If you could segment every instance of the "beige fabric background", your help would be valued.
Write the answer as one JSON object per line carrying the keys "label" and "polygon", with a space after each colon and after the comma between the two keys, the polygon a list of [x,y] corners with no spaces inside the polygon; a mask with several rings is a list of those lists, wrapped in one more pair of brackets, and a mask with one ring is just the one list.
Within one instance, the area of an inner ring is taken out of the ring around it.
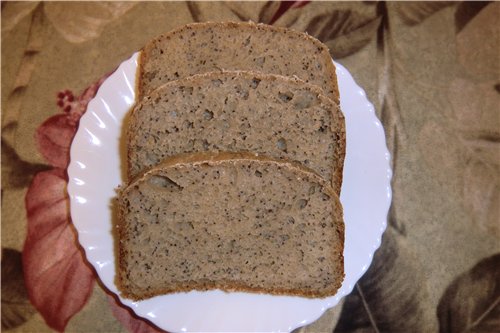
{"label": "beige fabric background", "polygon": [[[373,103],[386,131],[387,142],[393,157],[394,178],[393,183],[394,198],[387,231],[371,268],[344,303],[329,311],[315,323],[300,331],[309,332],[500,332],[500,268],[498,257],[500,250],[500,27],[500,4],[442,3],[323,3],[313,2],[286,10],[274,24],[309,32],[327,44],[334,58],[348,68]],[[24,197],[34,173],[48,168],[34,141],[35,130],[47,118],[59,112],[56,103],[57,92],[69,89],[77,95],[157,35],[189,22],[212,20],[251,20],[269,23],[280,7],[280,3],[166,2],[130,3],[2,3],[1,62],[2,151],[2,248],[21,252],[26,236],[27,222]],[[90,300],[69,322],[66,332],[126,332],[125,328],[113,315],[102,287],[96,283]],[[2,322],[2,330],[12,332],[52,332],[41,317],[24,298],[20,319],[15,325]],[[2,285],[2,317],[8,316],[9,300]],[[2,281],[8,278],[2,255]],[[438,306],[449,315],[444,316]]]}

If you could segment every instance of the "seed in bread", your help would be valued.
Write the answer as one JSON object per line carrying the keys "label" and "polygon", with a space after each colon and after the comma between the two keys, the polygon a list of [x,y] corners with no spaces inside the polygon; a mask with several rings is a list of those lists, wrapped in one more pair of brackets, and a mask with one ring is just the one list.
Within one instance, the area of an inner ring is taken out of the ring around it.
{"label": "seed in bread", "polygon": [[324,297],[334,295],[341,284],[344,276],[343,259],[344,228],[341,205],[330,185],[315,173],[295,163],[276,160],[248,153],[196,153],[172,158],[148,171],[120,192],[118,200],[121,218],[118,225],[119,241],[119,259],[118,282],[120,290],[125,297],[138,300],[162,294],[183,291],[221,289],[227,291],[243,291],[293,295],[308,297]]}

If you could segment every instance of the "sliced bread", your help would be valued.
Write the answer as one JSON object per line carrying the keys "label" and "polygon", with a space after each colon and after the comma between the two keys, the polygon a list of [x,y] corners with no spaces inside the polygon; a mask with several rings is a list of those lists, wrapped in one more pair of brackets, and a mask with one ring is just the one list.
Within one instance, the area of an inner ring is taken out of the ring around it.
{"label": "sliced bread", "polygon": [[287,76],[296,76],[306,81],[321,87],[328,96],[338,103],[339,97],[335,68],[327,47],[319,41],[305,33],[273,26],[248,22],[233,23],[235,22],[215,23],[209,23],[190,24],[165,34],[148,43],[141,52],[139,87],[139,96],[143,97],[164,83],[196,74],[220,70],[250,70]]}
{"label": "sliced bread", "polygon": [[332,180],[333,187],[339,194],[341,185],[345,150],[345,125],[344,118],[337,104],[323,95],[322,90],[299,79],[255,72],[237,71],[203,73],[202,74],[168,83],[154,91],[135,107],[130,117],[128,132],[128,171],[129,180],[168,157],[183,153],[206,151],[246,151],[297,161],[312,169],[328,180]]}
{"label": "sliced bread", "polygon": [[341,203],[329,183],[312,171],[292,162],[280,161],[248,153],[196,153],[171,158],[145,173],[119,193],[118,201],[120,216],[118,227],[119,239],[118,286],[125,297],[138,300],[162,294],[182,291],[220,289],[227,291],[243,291],[318,297],[333,296],[341,285],[344,276],[343,259],[344,229]]}

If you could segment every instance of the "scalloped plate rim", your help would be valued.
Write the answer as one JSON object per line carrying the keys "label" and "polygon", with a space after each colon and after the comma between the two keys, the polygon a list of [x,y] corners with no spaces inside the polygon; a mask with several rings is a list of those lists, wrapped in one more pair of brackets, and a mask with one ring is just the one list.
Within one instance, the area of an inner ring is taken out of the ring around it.
{"label": "scalloped plate rim", "polygon": [[[115,273],[113,252],[109,258],[109,241],[113,242],[110,229],[104,230],[101,225],[92,226],[88,216],[81,212],[83,206],[95,204],[93,196],[110,196],[114,189],[109,187],[112,180],[106,179],[107,193],[92,187],[92,181],[101,180],[97,174],[86,170],[88,163],[97,163],[93,154],[97,151],[97,156],[103,159],[103,149],[115,149],[114,154],[119,152],[119,140],[117,139],[114,147],[108,148],[102,138],[116,138],[116,134],[109,127],[115,122],[116,131],[135,99],[135,75],[139,51],[125,61],[103,83],[82,117],[70,151],[70,164],[68,168],[68,188],[71,216],[78,234],[78,239],[84,250],[88,260],[92,264],[104,285],[139,315],[148,319],[161,328],[170,331],[206,330],[203,321],[188,320],[197,315],[182,313],[185,317],[181,320],[172,314],[169,322],[157,316],[158,311],[165,311],[165,303],[180,302],[185,307],[198,298],[206,302],[205,295],[218,301],[234,297],[245,301],[257,299],[254,311],[263,314],[259,306],[280,301],[301,304],[308,310],[313,304],[316,310],[300,317],[295,312],[288,318],[286,313],[272,318],[259,318],[265,321],[266,325],[255,326],[256,319],[247,312],[243,315],[251,320],[240,327],[225,316],[226,321],[232,323],[225,326],[204,314],[204,319],[211,323],[210,330],[222,331],[239,329],[254,331],[290,331],[298,327],[306,325],[316,320],[329,308],[333,307],[344,297],[351,292],[355,284],[371,264],[374,252],[380,246],[382,235],[387,226],[387,215],[392,199],[391,184],[392,172],[390,166],[390,155],[387,149],[383,127],[376,116],[374,107],[368,100],[363,89],[356,84],[347,69],[336,62],[342,108],[346,117],[347,137],[347,148],[341,199],[346,217],[346,279],[336,295],[323,299],[309,299],[297,297],[262,295],[242,293],[226,293],[219,291],[181,293],[172,295],[158,296],[144,301],[136,302],[121,298],[114,283],[114,275],[110,277],[110,272]],[[370,145],[375,143],[379,146],[374,157],[378,163],[377,176],[377,189],[382,194],[376,206],[378,220],[372,226],[371,234],[364,241],[370,245],[354,258],[361,261],[357,266],[348,272],[348,267],[354,259],[350,259],[351,234],[356,235],[348,228],[354,226],[348,215],[352,199],[351,186],[349,182],[350,170],[357,168],[356,159],[369,157],[359,155],[354,149],[364,149],[351,143],[368,138],[352,137],[362,122],[371,129]],[[111,226],[111,210],[108,206],[108,218],[104,219],[104,225]],[[104,159],[109,158],[109,154],[105,154]],[[103,243],[108,249],[103,250]],[[91,183],[86,187],[89,178]],[[358,114],[354,112],[367,112]],[[187,304],[182,303],[186,299]]]}

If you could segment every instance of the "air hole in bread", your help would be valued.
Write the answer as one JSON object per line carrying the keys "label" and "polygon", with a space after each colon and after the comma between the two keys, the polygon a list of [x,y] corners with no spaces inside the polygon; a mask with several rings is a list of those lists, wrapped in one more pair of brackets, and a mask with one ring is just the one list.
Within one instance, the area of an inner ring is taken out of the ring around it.
{"label": "air hole in bread", "polygon": [[243,43],[243,46],[248,46],[250,44],[251,36],[248,36]]}
{"label": "air hole in bread", "polygon": [[277,148],[281,150],[282,151],[286,151],[287,149],[287,144],[285,139],[284,138],[280,138],[277,142]]}
{"label": "air hole in bread", "polygon": [[316,100],[317,100],[317,97],[312,95],[311,93],[305,93],[298,96],[296,96],[294,106],[300,109],[305,109],[309,108],[314,105]]}
{"label": "air hole in bread", "polygon": [[261,81],[260,79],[254,78],[253,78],[250,85],[251,88],[256,89]]}
{"label": "air hole in bread", "polygon": [[279,99],[284,102],[286,103],[292,100],[294,96],[294,94],[290,92],[285,92],[287,93],[279,93]]}
{"label": "air hole in bread", "polygon": [[215,87],[220,87],[223,82],[222,80],[218,79],[214,80],[212,80],[212,84],[213,83]]}
{"label": "air hole in bread", "polygon": [[214,115],[213,112],[207,109],[205,109],[203,113],[203,115],[204,119],[208,120],[212,119]]}
{"label": "air hole in bread", "polygon": [[298,206],[300,209],[304,209],[307,206],[308,202],[308,201],[304,199],[300,199],[298,202]]}
{"label": "air hole in bread", "polygon": [[261,57],[257,58],[254,58],[254,61],[257,65],[262,67],[264,64],[266,60],[265,57]]}
{"label": "air hole in bread", "polygon": [[148,183],[154,187],[159,188],[170,190],[179,190],[179,191],[183,189],[182,187],[171,179],[165,176],[155,175],[153,177],[152,175],[148,181]]}

